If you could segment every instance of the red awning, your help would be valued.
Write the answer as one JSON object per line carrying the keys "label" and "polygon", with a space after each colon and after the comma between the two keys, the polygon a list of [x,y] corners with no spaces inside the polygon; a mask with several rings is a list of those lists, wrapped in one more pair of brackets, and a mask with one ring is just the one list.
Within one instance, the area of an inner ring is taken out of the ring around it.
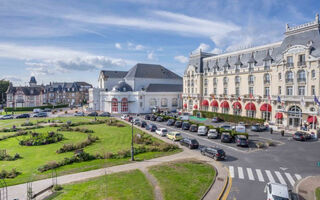
{"label": "red awning", "polygon": [[229,103],[227,101],[223,101],[220,105],[221,108],[229,108]]}
{"label": "red awning", "polygon": [[186,103],[183,105],[185,109],[186,107],[187,109],[187,104]]}
{"label": "red awning", "polygon": [[260,107],[260,111],[266,111],[271,112],[272,108],[272,106],[270,104],[266,103],[265,103]]}
{"label": "red awning", "polygon": [[217,100],[213,100],[210,105],[212,107],[219,107]]}
{"label": "red awning", "polygon": [[233,105],[233,109],[237,109],[241,110],[242,108],[241,103],[239,102],[234,102]]}
{"label": "red awning", "polygon": [[276,112],[275,118],[278,119],[283,119],[283,113],[278,112],[277,114]]}
{"label": "red awning", "polygon": [[310,123],[317,123],[317,117],[315,116],[308,116],[307,122]]}
{"label": "red awning", "polygon": [[198,109],[198,105],[196,103],[193,108],[196,109]]}
{"label": "red awning", "polygon": [[209,106],[209,104],[208,100],[203,100],[202,102],[202,106]]}
{"label": "red awning", "polygon": [[250,102],[251,103],[247,103],[245,107],[246,110],[255,111],[256,111],[256,108],[254,103]]}

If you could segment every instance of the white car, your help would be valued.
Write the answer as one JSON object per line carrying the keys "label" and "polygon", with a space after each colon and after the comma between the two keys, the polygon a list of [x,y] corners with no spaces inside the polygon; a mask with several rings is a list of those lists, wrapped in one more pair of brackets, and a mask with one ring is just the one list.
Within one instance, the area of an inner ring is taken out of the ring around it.
{"label": "white car", "polygon": [[156,130],[156,133],[161,136],[163,137],[167,135],[168,132],[166,128],[160,128]]}
{"label": "white car", "polygon": [[241,133],[245,133],[246,131],[246,127],[243,125],[237,125],[233,127],[234,128],[231,128],[237,132]]}
{"label": "white car", "polygon": [[202,135],[203,136],[207,135],[208,129],[206,126],[199,126],[198,130],[197,135]]}
{"label": "white car", "polygon": [[123,120],[124,120],[129,116],[127,115],[122,115],[121,118]]}
{"label": "white car", "polygon": [[269,182],[265,187],[264,192],[267,193],[267,200],[290,200],[289,195],[290,197],[287,185],[285,185],[277,183],[273,183]]}

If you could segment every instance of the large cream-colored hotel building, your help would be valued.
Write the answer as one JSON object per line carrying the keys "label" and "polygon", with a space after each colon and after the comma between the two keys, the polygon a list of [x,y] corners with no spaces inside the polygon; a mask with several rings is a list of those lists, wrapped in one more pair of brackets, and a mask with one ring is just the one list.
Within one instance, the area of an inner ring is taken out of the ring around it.
{"label": "large cream-colored hotel building", "polygon": [[188,67],[185,71],[183,79],[183,107],[185,111],[201,110],[232,114],[265,119],[286,127],[298,127],[305,123],[314,124],[318,123],[317,117],[319,112],[318,107],[314,100],[314,96],[320,97],[320,31],[319,15],[317,14],[314,21],[294,27],[290,27],[287,24],[283,41],[271,44],[220,54],[213,54],[202,52],[194,53],[190,55]]}

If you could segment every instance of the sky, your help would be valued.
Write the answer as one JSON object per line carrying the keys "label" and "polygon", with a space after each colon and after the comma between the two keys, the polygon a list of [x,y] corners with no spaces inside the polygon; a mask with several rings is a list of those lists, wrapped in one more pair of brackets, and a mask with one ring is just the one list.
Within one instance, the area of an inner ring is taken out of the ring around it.
{"label": "sky", "polygon": [[182,76],[184,71],[187,66],[189,54],[200,50],[217,54],[260,45],[281,41],[285,30],[285,25],[293,26],[313,21],[316,14],[320,12],[320,0],[314,0],[218,0],[157,0],[106,0],[102,1],[94,0],[39,0],[35,1],[25,0],[0,0],[0,79],[10,80],[14,85],[26,85],[31,76],[35,76],[39,84],[61,81],[85,81],[97,87],[99,71],[104,70],[128,70],[137,63],[144,63],[159,64]]}

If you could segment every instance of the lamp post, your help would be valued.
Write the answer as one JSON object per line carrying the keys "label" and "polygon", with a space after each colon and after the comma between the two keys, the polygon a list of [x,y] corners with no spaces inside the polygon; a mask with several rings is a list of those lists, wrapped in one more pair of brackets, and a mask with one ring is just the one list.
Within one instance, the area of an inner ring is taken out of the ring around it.
{"label": "lamp post", "polygon": [[131,120],[131,129],[132,127],[131,131],[132,135],[131,136],[131,161],[134,161],[134,148],[133,143],[134,145],[133,140],[133,120]]}

